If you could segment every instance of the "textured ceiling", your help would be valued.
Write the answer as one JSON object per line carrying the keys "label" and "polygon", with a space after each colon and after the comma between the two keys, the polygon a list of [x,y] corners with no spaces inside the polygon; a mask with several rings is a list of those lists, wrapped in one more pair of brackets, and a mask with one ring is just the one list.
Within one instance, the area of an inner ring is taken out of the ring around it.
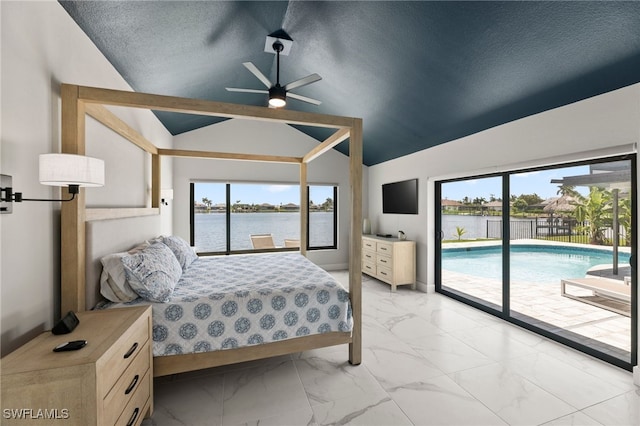
{"label": "textured ceiling", "polygon": [[[293,92],[323,101],[320,107],[289,99],[286,108],[305,111],[364,118],[364,162],[369,166],[440,144],[510,121],[640,82],[640,2],[345,2],[277,1],[273,2],[167,1],[60,1],[62,5],[135,91],[263,106],[267,104],[267,95],[226,92],[225,87],[265,89],[258,79],[241,65],[248,60],[275,82],[275,55],[264,52],[265,36],[282,28],[295,40],[290,55],[281,57],[281,80],[283,84],[317,72],[324,79]],[[173,135],[221,121],[213,118],[155,111],[156,115]],[[297,127],[320,141],[330,134],[324,129]],[[337,148],[346,151],[344,143]]]}

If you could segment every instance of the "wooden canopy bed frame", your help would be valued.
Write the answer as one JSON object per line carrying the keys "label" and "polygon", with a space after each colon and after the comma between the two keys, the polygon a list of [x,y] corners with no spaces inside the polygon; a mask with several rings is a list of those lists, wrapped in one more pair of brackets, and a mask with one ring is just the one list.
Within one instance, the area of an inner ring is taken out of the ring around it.
{"label": "wooden canopy bed frame", "polygon": [[[353,328],[351,332],[331,332],[258,345],[211,352],[154,357],[153,376],[160,376],[292,353],[340,344],[349,344],[349,363],[356,365],[361,363],[361,278],[362,168],[362,119],[241,105],[65,84],[61,84],[62,111],[61,126],[62,139],[61,148],[62,153],[85,155],[85,123],[87,114],[151,155],[151,206],[146,208],[87,209],[83,190],[72,202],[62,203],[61,218],[61,312],[84,311],[92,307],[88,294],[95,291],[97,283],[87,281],[86,222],[146,216],[159,216],[160,197],[161,156],[168,156],[286,163],[299,165],[301,195],[307,186],[307,164],[345,140],[349,141],[350,186],[349,255],[349,293],[353,316]],[[303,157],[292,157],[167,149],[158,148],[105,107],[105,105],[167,111],[230,118],[247,119],[332,128],[335,132]],[[306,231],[308,205],[301,203],[300,252],[306,256],[307,238]]]}

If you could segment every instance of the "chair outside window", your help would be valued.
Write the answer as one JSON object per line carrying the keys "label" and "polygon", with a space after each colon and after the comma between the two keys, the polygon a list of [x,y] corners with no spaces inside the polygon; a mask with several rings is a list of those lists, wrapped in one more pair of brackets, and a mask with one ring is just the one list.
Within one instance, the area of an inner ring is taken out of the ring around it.
{"label": "chair outside window", "polygon": [[251,241],[254,249],[263,249],[276,248],[274,243],[272,234],[254,234],[250,235]]}
{"label": "chair outside window", "polygon": [[300,240],[296,239],[285,239],[284,242],[284,246],[286,247],[295,248],[299,248],[300,246]]}

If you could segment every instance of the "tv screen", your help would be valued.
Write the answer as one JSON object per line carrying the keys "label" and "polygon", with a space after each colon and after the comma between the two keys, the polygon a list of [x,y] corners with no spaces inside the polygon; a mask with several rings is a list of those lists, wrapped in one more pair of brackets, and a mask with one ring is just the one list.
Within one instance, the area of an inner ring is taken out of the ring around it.
{"label": "tv screen", "polygon": [[418,214],[418,179],[413,179],[404,181],[384,184],[382,186],[383,213],[408,214]]}

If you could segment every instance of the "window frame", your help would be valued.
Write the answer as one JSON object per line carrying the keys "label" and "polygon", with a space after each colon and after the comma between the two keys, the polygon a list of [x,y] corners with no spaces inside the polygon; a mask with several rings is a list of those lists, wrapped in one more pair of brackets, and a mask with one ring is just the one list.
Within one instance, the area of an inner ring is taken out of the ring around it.
{"label": "window frame", "polygon": [[[273,249],[253,249],[231,250],[231,188],[233,184],[255,184],[257,185],[273,183],[269,182],[251,181],[221,182],[201,180],[203,181],[190,181],[190,245],[195,246],[195,184],[217,183],[225,185],[226,201],[225,199],[226,206],[225,219],[226,227],[225,232],[226,246],[225,250],[219,251],[198,251],[198,255],[224,255],[248,253],[263,252],[269,252],[298,251],[298,248],[290,248],[280,247]],[[338,233],[338,200],[339,186],[336,184],[308,184],[306,190],[306,202],[308,207],[310,202],[310,188],[316,186],[329,186],[333,187],[333,244],[322,246],[311,246],[309,237],[310,233],[310,208],[307,209],[306,224],[307,245],[306,250],[310,251],[321,250],[333,250],[337,249]],[[291,183],[282,183],[289,185],[295,185],[299,187],[299,184]]]}

